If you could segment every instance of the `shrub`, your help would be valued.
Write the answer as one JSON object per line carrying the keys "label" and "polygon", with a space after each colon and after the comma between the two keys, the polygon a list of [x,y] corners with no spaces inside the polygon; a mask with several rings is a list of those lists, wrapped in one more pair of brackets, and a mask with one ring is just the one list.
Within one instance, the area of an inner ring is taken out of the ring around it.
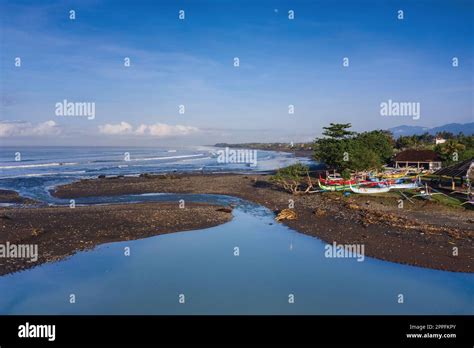
{"label": "shrub", "polygon": [[307,192],[308,188],[312,187],[311,182],[309,178],[309,168],[299,163],[278,170],[277,173],[270,178],[270,181],[287,191],[293,194],[296,194],[301,192],[303,186],[305,185],[304,180],[306,178],[308,179]]}

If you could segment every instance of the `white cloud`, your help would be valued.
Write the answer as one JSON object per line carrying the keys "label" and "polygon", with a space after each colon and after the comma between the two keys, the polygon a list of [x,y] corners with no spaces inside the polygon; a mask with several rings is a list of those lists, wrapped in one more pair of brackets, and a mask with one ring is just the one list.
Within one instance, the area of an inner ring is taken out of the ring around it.
{"label": "white cloud", "polygon": [[159,123],[147,126],[142,124],[138,129],[141,131],[142,130],[147,134],[154,136],[161,137],[173,136],[178,135],[187,135],[198,131],[198,128],[189,126],[177,125],[170,125]]}
{"label": "white cloud", "polygon": [[42,123],[33,124],[29,122],[9,121],[0,121],[0,137],[7,137],[30,136],[43,136],[58,135],[61,133],[61,129],[60,129],[55,121],[50,120]]}
{"label": "white cloud", "polygon": [[141,124],[134,130],[130,124],[126,122],[121,122],[118,124],[108,124],[99,126],[99,130],[101,134],[116,135],[130,134],[139,135],[148,135],[154,137],[166,137],[173,136],[186,135],[200,131],[196,127],[180,125],[171,125],[160,123],[155,124],[151,125]]}
{"label": "white cloud", "polygon": [[135,133],[140,135],[141,134],[146,134],[146,132],[148,128],[148,126],[147,126],[143,124],[139,126],[135,131]]}
{"label": "white cloud", "polygon": [[121,122],[118,124],[110,124],[100,125],[99,128],[99,132],[103,134],[113,135],[126,134],[131,133],[132,131],[132,127],[129,123],[125,122]]}

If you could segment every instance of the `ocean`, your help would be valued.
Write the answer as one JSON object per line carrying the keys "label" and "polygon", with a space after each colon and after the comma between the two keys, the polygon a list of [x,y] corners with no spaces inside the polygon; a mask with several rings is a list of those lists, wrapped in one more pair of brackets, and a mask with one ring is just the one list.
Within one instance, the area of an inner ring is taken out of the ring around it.
{"label": "ocean", "polygon": [[309,159],[303,158],[298,159],[289,153],[258,150],[256,166],[246,163],[222,163],[218,161],[219,151],[225,149],[206,146],[195,146],[178,148],[98,147],[4,147],[0,148],[0,188],[15,190],[27,197],[34,198],[44,201],[53,201],[48,192],[54,186],[71,182],[81,179],[95,178],[101,175],[114,176],[118,175],[131,176],[137,176],[144,173],[182,173],[191,172],[216,173],[235,172],[239,173],[266,172],[293,164],[299,161],[309,165],[316,164]]}

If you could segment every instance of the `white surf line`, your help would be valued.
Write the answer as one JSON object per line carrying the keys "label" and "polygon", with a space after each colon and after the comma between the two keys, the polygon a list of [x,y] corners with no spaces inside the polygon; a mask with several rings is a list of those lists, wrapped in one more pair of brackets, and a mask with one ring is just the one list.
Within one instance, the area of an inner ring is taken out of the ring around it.
{"label": "white surf line", "polygon": [[203,154],[196,154],[194,155],[183,155],[173,156],[157,157],[143,158],[139,158],[131,159],[134,161],[147,161],[158,160],[177,159],[184,158],[201,157],[205,155]]}
{"label": "white surf line", "polygon": [[55,162],[53,163],[36,164],[26,165],[4,166],[0,166],[0,169],[7,169],[26,168],[47,167],[57,166],[76,165],[80,163],[72,162]]}

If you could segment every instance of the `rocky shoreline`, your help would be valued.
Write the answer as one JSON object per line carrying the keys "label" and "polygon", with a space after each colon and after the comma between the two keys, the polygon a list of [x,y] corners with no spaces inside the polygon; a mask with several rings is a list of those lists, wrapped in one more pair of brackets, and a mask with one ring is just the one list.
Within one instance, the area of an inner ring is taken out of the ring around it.
{"label": "rocky shoreline", "polygon": [[349,244],[360,243],[365,244],[365,254],[375,258],[400,263],[436,269],[460,272],[474,272],[474,211],[447,207],[431,201],[417,201],[413,204],[407,202],[403,209],[397,208],[400,196],[391,194],[373,196],[361,195],[353,195],[345,197],[337,193],[321,193],[306,195],[293,195],[275,188],[269,181],[269,175],[207,174],[174,174],[172,175],[143,175],[139,177],[130,177],[84,180],[58,187],[53,195],[62,198],[71,198],[88,196],[134,194],[157,192],[169,193],[222,194],[239,197],[262,205],[276,212],[289,207],[289,200],[294,200],[294,208],[298,219],[282,221],[288,226],[298,231],[321,239],[329,243]]}
{"label": "rocky shoreline", "polygon": [[31,199],[20,196],[18,192],[10,190],[8,190],[0,189],[0,204],[22,204],[29,205],[36,204],[37,202]]}
{"label": "rocky shoreline", "polygon": [[34,267],[43,263],[61,260],[79,251],[91,249],[98,245],[105,243],[138,239],[169,233],[181,231],[189,231],[211,227],[230,221],[232,217],[231,210],[214,205],[199,203],[187,203],[184,208],[179,208],[178,202],[171,203],[148,203],[104,205],[67,207],[36,207],[32,208],[16,207],[0,208],[0,244],[1,250],[11,246],[26,245],[36,245],[38,251],[37,260],[22,258],[2,257],[0,252],[0,276],[10,273]]}
{"label": "rocky shoreline", "polygon": [[[376,196],[358,195],[344,196],[338,193],[320,193],[301,195],[292,195],[273,186],[268,175],[211,174],[174,174],[160,175],[144,174],[139,177],[113,177],[83,180],[57,187],[51,194],[59,198],[71,199],[81,197],[152,193],[158,192],[166,193],[219,194],[234,196],[263,205],[276,213],[288,208],[293,201],[296,219],[281,221],[296,231],[319,238],[328,243],[349,244],[364,244],[366,256],[399,263],[435,269],[459,272],[474,272],[474,211],[443,206],[435,202],[426,201],[406,202],[403,210],[398,207],[399,196],[391,193]],[[1,233],[0,241],[39,243],[40,255],[39,263],[59,260],[80,250],[87,249],[106,242],[143,238],[159,234],[210,227],[230,221],[232,210],[206,204],[186,203],[186,209],[178,209],[178,202],[160,203],[118,204],[70,208],[66,207],[36,207],[31,209],[22,207],[10,207],[0,208]],[[6,263],[0,259],[0,275],[35,266],[15,260]],[[21,199],[12,192],[3,192],[0,196],[0,202],[17,202]],[[66,228],[68,239],[63,236]]]}

